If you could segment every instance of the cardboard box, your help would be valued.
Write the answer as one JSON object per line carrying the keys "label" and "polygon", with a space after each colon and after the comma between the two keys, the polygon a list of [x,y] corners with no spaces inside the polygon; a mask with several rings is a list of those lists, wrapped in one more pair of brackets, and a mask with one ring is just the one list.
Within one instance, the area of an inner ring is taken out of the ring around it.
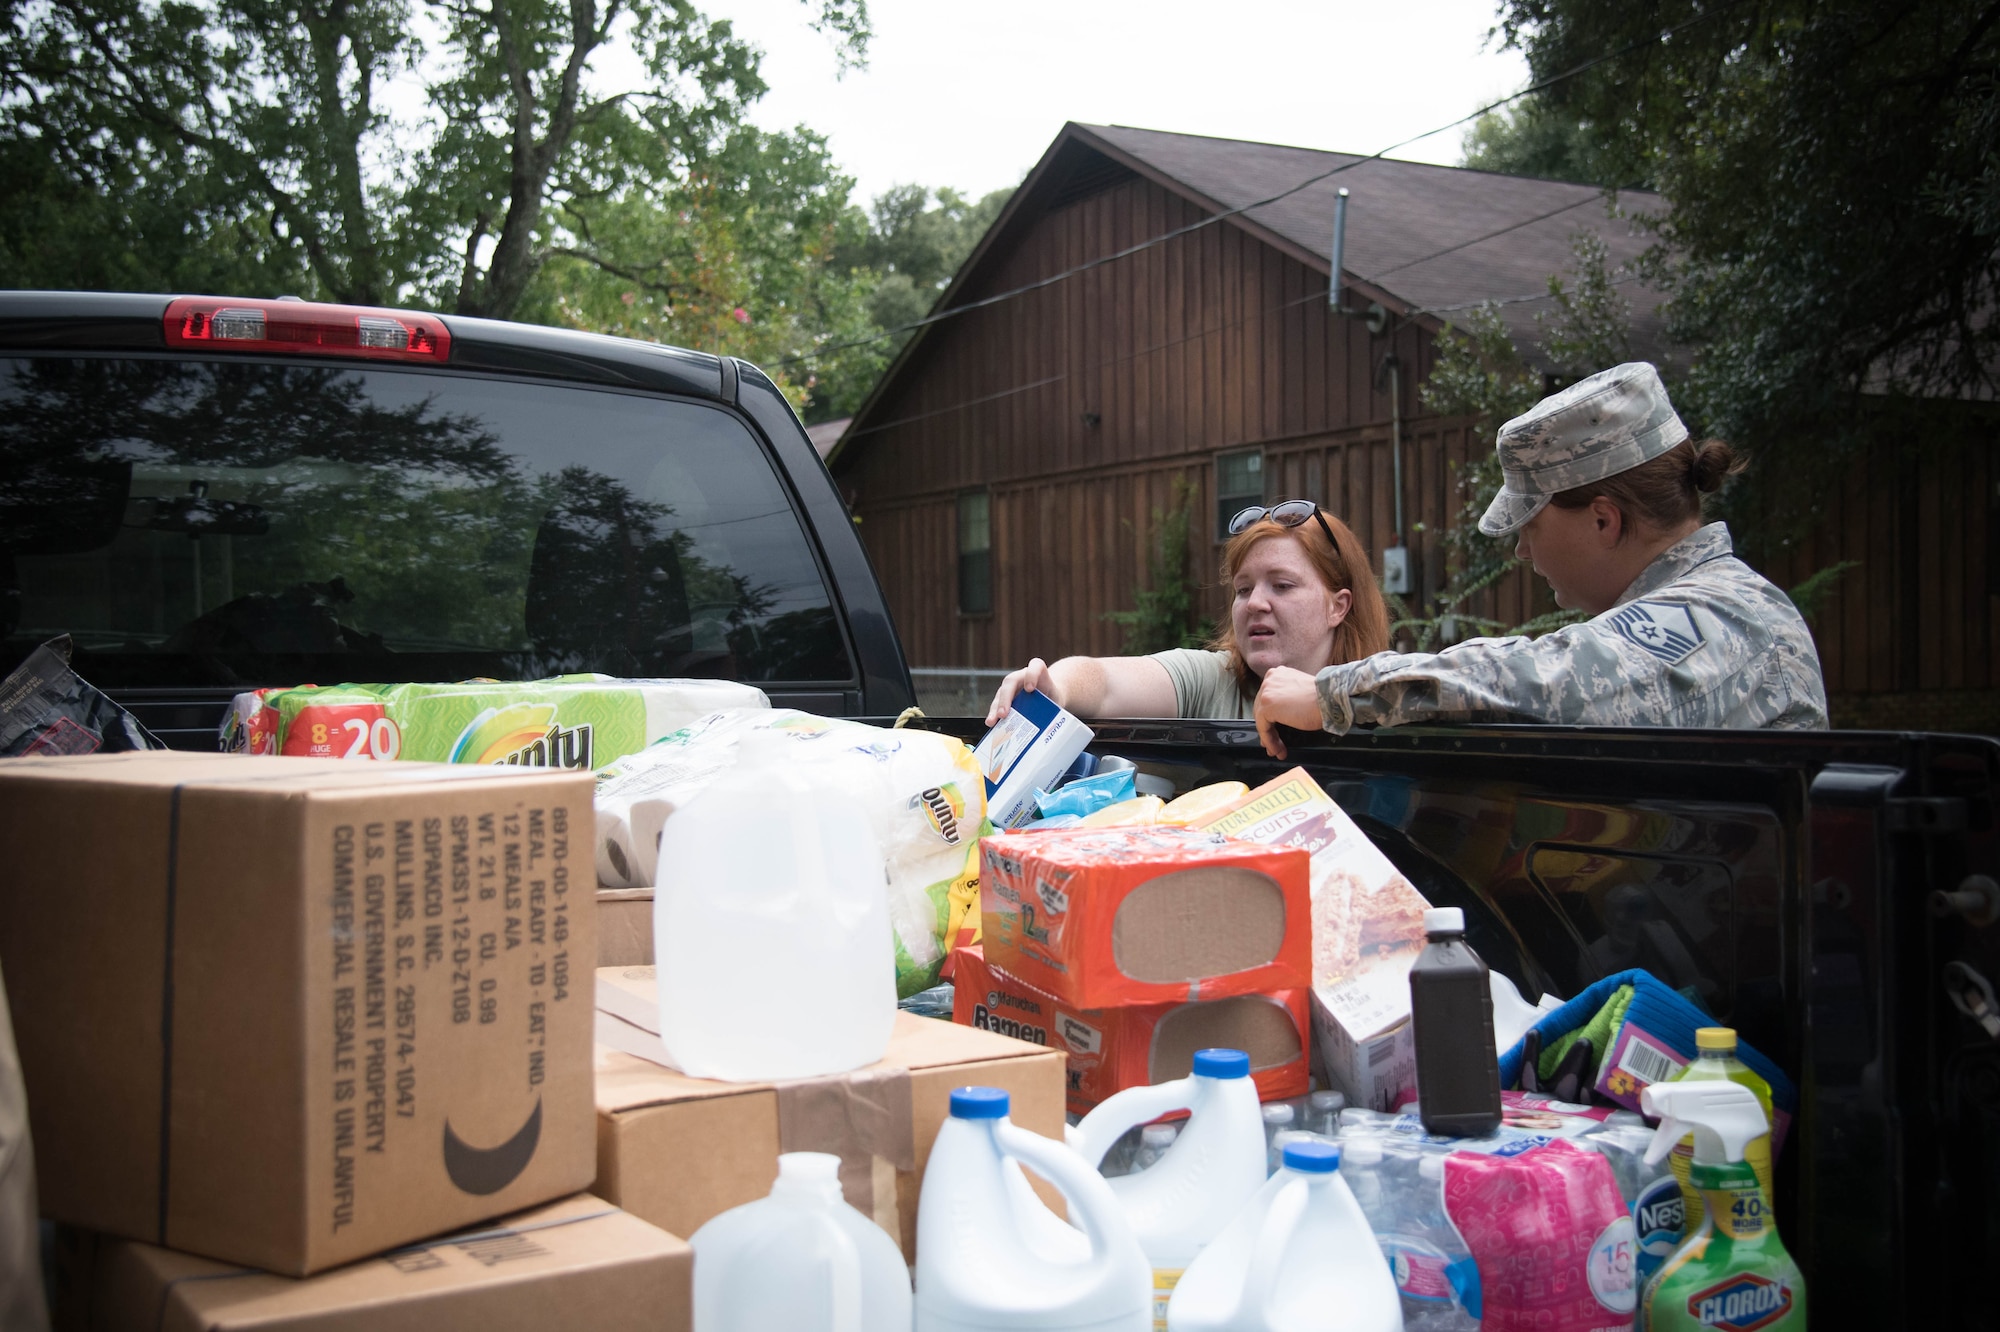
{"label": "cardboard box", "polygon": [[1246,794],[1235,803],[1198,820],[1204,830],[1261,844],[1300,848],[1311,856],[1313,1028],[1322,1073],[1356,1105],[1388,1110],[1414,1082],[1414,1054],[1409,1029],[1410,1005],[1408,973],[1424,944],[1423,913],[1430,904],[1302,768],[1297,768]]}
{"label": "cardboard box", "polygon": [[651,966],[654,961],[653,888],[609,889],[600,887],[596,894],[599,945],[595,965],[601,967]]}
{"label": "cardboard box", "polygon": [[689,1332],[693,1255],[685,1242],[586,1194],[301,1280],[230,1265],[136,1242],[70,1231],[61,1247],[55,1317],[57,1332],[239,1332],[543,1332],[572,1326],[598,1332]]}
{"label": "cardboard box", "polygon": [[1094,1009],[1272,992],[1310,983],[1309,856],[1296,848],[1255,846],[1176,826],[998,834],[982,841],[981,897],[984,953],[992,965],[1074,1006]]}
{"label": "cardboard box", "polygon": [[[1001,1087],[1011,1093],[1013,1123],[1061,1141],[1064,1129],[1063,1058],[1057,1051],[937,1020],[899,1013],[886,1058],[854,1073],[782,1083],[733,1083],[691,1078],[646,1059],[602,1045],[597,1051],[598,1195],[671,1232],[690,1235],[715,1214],[768,1195],[780,1151],[827,1151],[842,1156],[841,1178],[847,1200],[883,1227],[914,1262],[916,1211],[924,1166],[938,1129],[947,1117],[950,1089],[970,1084]],[[1038,1181],[1038,1191],[1061,1213],[1060,1195]]]}
{"label": "cardboard box", "polygon": [[1086,725],[1039,692],[1032,689],[1017,695],[1007,716],[981,739],[973,754],[984,779],[988,818],[996,828],[1013,828],[1037,817],[1035,790],[1048,786],[1076,760],[1095,735]]}
{"label": "cardboard box", "polygon": [[593,1177],[590,962],[596,957],[590,775],[543,770],[154,753],[0,763],[0,839],[10,858],[8,891],[0,892],[0,945],[35,1132],[42,1212],[58,1221],[298,1276],[584,1189]]}
{"label": "cardboard box", "polygon": [[1314,1068],[1325,1084],[1343,1092],[1351,1106],[1389,1112],[1416,1098],[1415,1054],[1412,1024],[1407,1018],[1370,1036],[1355,1037],[1349,1025],[1327,1007],[1328,991],[1316,989],[1311,992],[1311,1022]]}
{"label": "cardboard box", "polygon": [[987,963],[979,946],[955,950],[954,1020],[961,1024],[1064,1051],[1067,1057],[1067,1108],[1080,1116],[1120,1090],[1175,1080],[1190,1075],[1194,1051],[1211,1047],[1240,1048],[1250,1054],[1253,1079],[1264,1101],[1302,1096],[1308,1092],[1308,990],[1299,987],[1269,995],[1252,995],[1160,1005],[1134,1005],[1088,1011],[1067,1005]]}

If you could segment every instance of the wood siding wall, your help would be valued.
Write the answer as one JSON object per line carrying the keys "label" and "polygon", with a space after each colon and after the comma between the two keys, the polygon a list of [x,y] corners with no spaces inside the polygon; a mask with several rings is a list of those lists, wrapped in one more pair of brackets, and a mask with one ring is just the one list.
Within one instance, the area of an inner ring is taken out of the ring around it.
{"label": "wood siding wall", "polygon": [[[1117,652],[1122,634],[1104,614],[1129,607],[1144,578],[1154,512],[1171,507],[1178,477],[1195,487],[1198,573],[1212,583],[1217,573],[1213,455],[1242,448],[1264,449],[1267,498],[1311,497],[1354,527],[1376,567],[1393,531],[1391,404],[1381,365],[1392,340],[1326,308],[1326,276],[1225,224],[1212,225],[1045,289],[940,325],[846,445],[834,469],[856,512],[913,665],[991,667],[1075,652]],[[1205,214],[1157,185],[1136,178],[1040,217],[962,298],[968,303],[1201,220]],[[1422,586],[1442,583],[1434,542],[1457,500],[1447,461],[1465,457],[1465,428],[1422,413],[1415,387],[1430,365],[1432,335],[1408,324],[1393,336],[1402,368],[1406,520]],[[994,612],[964,617],[956,611],[955,503],[963,489],[992,490]],[[1506,587],[1499,601],[1516,607],[1533,594],[1526,578]],[[1217,616],[1227,606],[1219,588],[1209,587],[1204,613]]]}
{"label": "wood siding wall", "polygon": [[[1325,275],[1223,222],[936,327],[844,445],[834,470],[856,513],[913,666],[1005,667],[1039,656],[1118,652],[1123,636],[1105,613],[1130,607],[1145,576],[1153,513],[1170,507],[1179,477],[1194,486],[1198,573],[1212,585],[1218,570],[1214,454],[1254,446],[1264,450],[1266,499],[1309,496],[1343,517],[1361,538],[1376,569],[1394,533],[1389,397],[1379,368],[1391,340],[1327,309]],[[1934,450],[1915,465],[1882,458],[1857,467],[1843,494],[1824,496],[1825,530],[1767,563],[1768,575],[1787,588],[1837,559],[1859,560],[1815,625],[1830,693],[1849,696],[2000,689],[2000,531],[2000,463],[1990,443]],[[1112,187],[1020,224],[958,299],[969,303],[1202,220],[1203,212],[1160,186],[1131,175]],[[1434,356],[1431,332],[1407,323],[1393,335],[1402,368],[1405,534],[1420,595],[1446,581],[1438,539],[1460,504],[1454,465],[1491,446],[1457,422],[1424,413],[1416,390]],[[956,609],[956,495],[983,486],[992,492],[994,611],[963,617]],[[1511,624],[1553,608],[1544,585],[1525,570],[1484,596],[1475,611]],[[1226,609],[1220,588],[1207,588],[1204,614]]]}

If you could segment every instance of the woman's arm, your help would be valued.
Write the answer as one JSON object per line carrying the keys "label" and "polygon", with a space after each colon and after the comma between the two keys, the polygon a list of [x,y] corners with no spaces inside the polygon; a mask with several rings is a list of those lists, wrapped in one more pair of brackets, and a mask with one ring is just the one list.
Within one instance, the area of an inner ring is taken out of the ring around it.
{"label": "woman's arm", "polygon": [[1098,657],[1076,656],[1058,660],[1052,667],[1039,658],[1005,677],[997,690],[986,720],[990,727],[1006,716],[1016,695],[1025,690],[1036,689],[1073,714],[1085,718],[1108,717],[1172,717],[1178,714],[1179,703],[1173,683],[1165,667],[1150,657]]}

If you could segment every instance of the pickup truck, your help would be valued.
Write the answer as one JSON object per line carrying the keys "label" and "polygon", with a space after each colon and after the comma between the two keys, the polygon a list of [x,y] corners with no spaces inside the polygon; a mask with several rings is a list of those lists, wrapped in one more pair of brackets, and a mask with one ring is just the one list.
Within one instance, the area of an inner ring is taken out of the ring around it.
{"label": "pickup truck", "polygon": [[[587,335],[401,312],[159,297],[0,293],[0,587],[7,668],[41,639],[66,630],[79,641],[78,668],[177,746],[208,748],[231,693],[264,684],[540,675],[556,670],[725,676],[759,682],[778,703],[850,715],[893,717],[914,699],[881,592],[831,480],[769,379],[743,362]],[[1532,998],[1637,965],[1652,969],[1781,1063],[1800,1085],[1801,1109],[1778,1166],[1778,1217],[1823,1327],[2000,1328],[1986,1267],[2000,1251],[2000,832],[2000,741],[1970,736],[1412,726],[1294,741],[1293,754],[1435,904],[1465,907],[1473,946]],[[1186,787],[1228,778],[1256,784],[1282,771],[1240,723],[1098,721],[1096,745]],[[978,718],[926,723],[974,741]]]}
{"label": "pickup truck", "polygon": [[733,678],[759,684],[776,704],[839,715],[899,713],[915,697],[879,586],[844,505],[788,403],[765,374],[735,359],[583,333],[484,320],[295,302],[111,294],[0,292],[0,676],[55,633],[72,635],[77,671],[126,705],[169,745],[210,749],[229,699],[242,689],[279,684],[540,677],[565,672]]}

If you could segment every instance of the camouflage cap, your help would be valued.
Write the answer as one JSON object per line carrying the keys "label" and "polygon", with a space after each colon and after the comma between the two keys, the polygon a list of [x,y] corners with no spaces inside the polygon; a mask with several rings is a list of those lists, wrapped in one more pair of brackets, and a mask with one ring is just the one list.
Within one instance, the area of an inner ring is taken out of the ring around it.
{"label": "camouflage cap", "polygon": [[1532,410],[1503,424],[1495,446],[1503,470],[1504,484],[1480,520],[1480,530],[1491,537],[1515,532],[1542,510],[1555,493],[1605,479],[1656,458],[1688,438],[1689,433],[1673,408],[1654,365],[1633,361],[1600,371],[1539,402]]}

